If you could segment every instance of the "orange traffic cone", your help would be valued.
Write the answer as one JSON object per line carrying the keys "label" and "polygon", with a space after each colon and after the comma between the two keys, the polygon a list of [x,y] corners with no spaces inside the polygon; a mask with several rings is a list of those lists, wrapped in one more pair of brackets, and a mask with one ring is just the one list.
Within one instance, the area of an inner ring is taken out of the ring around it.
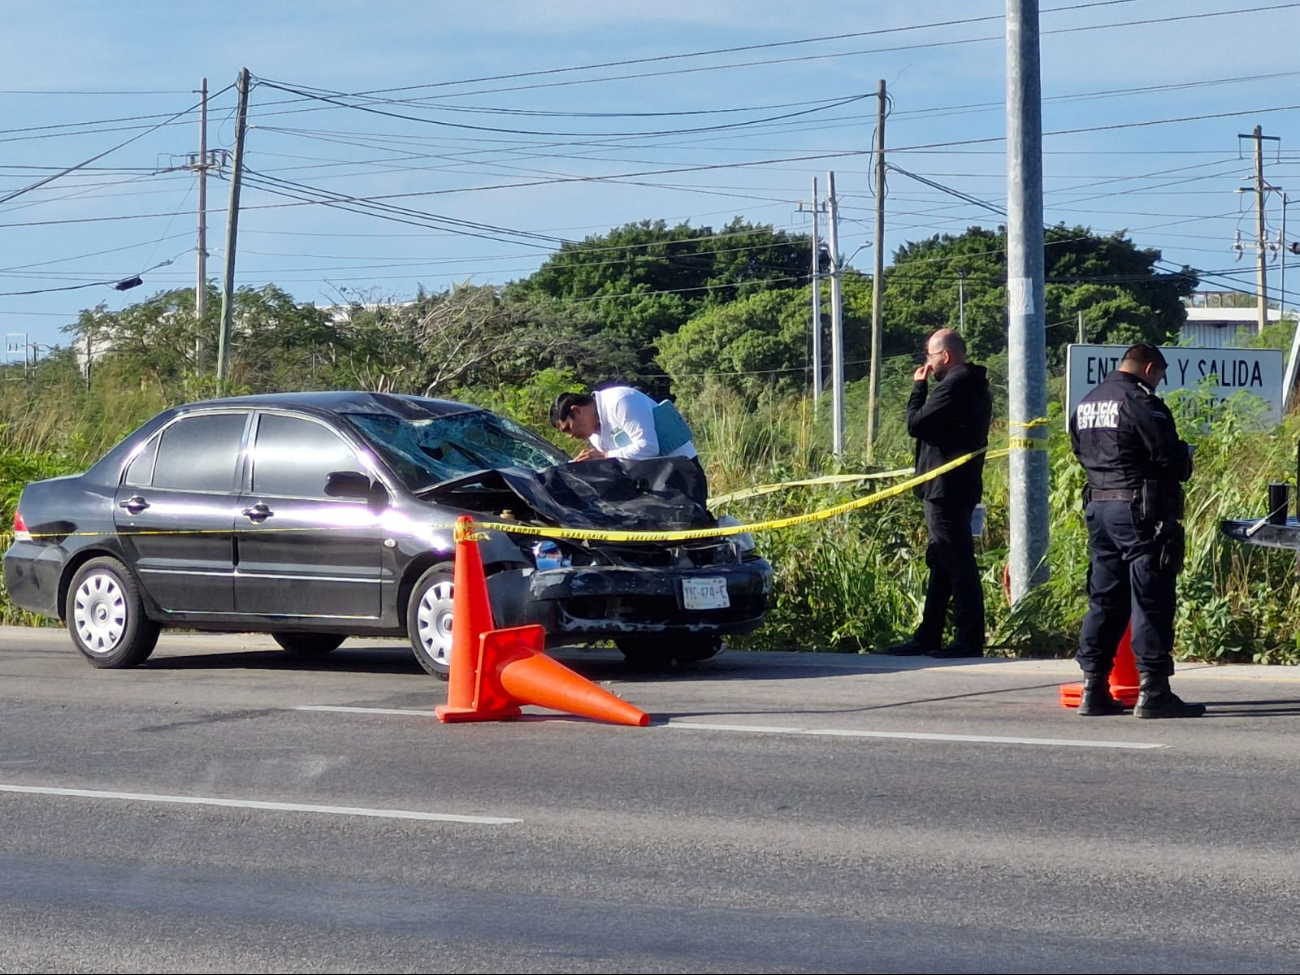
{"label": "orange traffic cone", "polygon": [[520,704],[537,705],[610,722],[636,726],[649,725],[649,715],[623,701],[544,654],[545,630],[537,625],[494,630],[485,575],[477,542],[469,528],[473,520],[466,515],[456,521],[457,550],[454,571],[452,642],[447,705],[435,708],[438,719],[444,723],[509,719],[521,715]]}
{"label": "orange traffic cone", "polygon": [[[1131,620],[1118,646],[1112,670],[1109,679],[1109,689],[1113,697],[1121,702],[1127,707],[1133,707],[1137,701],[1140,689],[1140,680],[1131,644],[1132,628]],[[1083,684],[1061,685],[1060,692],[1060,704],[1065,707],[1078,707],[1082,696]]]}
{"label": "orange traffic cone", "polygon": [[490,708],[481,706],[477,691],[481,637],[492,630],[494,626],[482,558],[476,539],[470,529],[472,517],[462,516],[457,519],[455,532],[456,544],[453,578],[453,606],[452,639],[448,685],[448,703],[435,709],[438,718],[444,722],[458,720],[491,720],[515,717],[521,713],[518,707],[500,703]]}
{"label": "orange traffic cone", "polygon": [[480,693],[495,698],[497,689],[513,704],[531,704],[612,723],[643,727],[649,724],[649,715],[573,671],[544,653],[545,630],[539,625],[493,630],[482,637],[482,670],[480,674]]}
{"label": "orange traffic cone", "polygon": [[546,655],[544,651],[545,632],[542,626],[530,625],[494,630],[482,634],[473,682],[473,699],[469,707],[438,707],[435,712],[443,723],[495,720],[520,716],[520,704],[536,705],[613,723],[643,727],[649,724],[650,716],[605,690]]}

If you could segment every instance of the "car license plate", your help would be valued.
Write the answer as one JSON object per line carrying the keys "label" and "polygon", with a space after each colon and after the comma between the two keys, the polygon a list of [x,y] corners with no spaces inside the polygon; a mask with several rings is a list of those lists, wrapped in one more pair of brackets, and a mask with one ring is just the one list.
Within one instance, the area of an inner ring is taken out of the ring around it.
{"label": "car license plate", "polygon": [[727,608],[731,605],[725,578],[715,577],[707,578],[690,578],[682,580],[683,607],[688,610],[699,610]]}

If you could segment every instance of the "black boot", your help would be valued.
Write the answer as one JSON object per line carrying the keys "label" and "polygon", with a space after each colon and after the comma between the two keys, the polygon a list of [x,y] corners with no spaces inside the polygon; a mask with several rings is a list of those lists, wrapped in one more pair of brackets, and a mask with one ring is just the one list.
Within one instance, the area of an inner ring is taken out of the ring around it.
{"label": "black boot", "polygon": [[1144,675],[1141,680],[1139,699],[1134,711],[1134,716],[1138,718],[1186,718],[1203,716],[1206,710],[1205,705],[1197,703],[1186,703],[1171,691],[1168,676],[1150,676]]}
{"label": "black boot", "polygon": [[1125,710],[1124,705],[1112,696],[1109,689],[1109,675],[1087,674],[1078,709],[1078,715],[1086,716],[1119,715]]}

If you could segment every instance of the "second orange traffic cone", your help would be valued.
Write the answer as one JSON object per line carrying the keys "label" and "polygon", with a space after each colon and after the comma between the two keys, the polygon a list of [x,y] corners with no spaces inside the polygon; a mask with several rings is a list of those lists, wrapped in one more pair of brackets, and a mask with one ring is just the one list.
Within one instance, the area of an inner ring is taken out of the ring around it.
{"label": "second orange traffic cone", "polygon": [[530,704],[617,724],[645,727],[650,722],[649,715],[585,678],[544,653],[545,632],[539,625],[494,630],[483,635],[479,679],[480,693],[491,701],[501,700],[514,704]]}
{"label": "second orange traffic cone", "polygon": [[[1120,701],[1127,707],[1133,707],[1137,701],[1140,689],[1140,679],[1132,649],[1132,627],[1131,620],[1118,646],[1109,680],[1109,689],[1112,697]],[[1083,684],[1071,684],[1060,687],[1060,704],[1065,707],[1078,707],[1082,698]]]}

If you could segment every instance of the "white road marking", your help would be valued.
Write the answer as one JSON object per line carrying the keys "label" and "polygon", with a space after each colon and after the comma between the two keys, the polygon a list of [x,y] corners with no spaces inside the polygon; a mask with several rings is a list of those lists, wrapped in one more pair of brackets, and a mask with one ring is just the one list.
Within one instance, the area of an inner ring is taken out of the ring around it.
{"label": "white road marking", "polygon": [[794,727],[700,723],[669,720],[668,724],[659,726],[673,729],[839,737],[1003,744],[1143,750],[1166,748],[1166,744],[1114,741],[944,734],[911,732],[885,732],[848,729],[811,729]]}
{"label": "white road marking", "polygon": [[[1133,750],[1146,750],[1168,748],[1167,744],[1117,741],[947,734],[912,732],[889,732],[828,728],[822,729],[778,726],[701,723],[671,720],[651,726],[691,730],[739,732],[746,733],[907,740],[1095,748]],[[321,705],[317,706],[296,706],[293,710],[369,714],[391,714],[424,717],[433,716],[429,710],[377,708]]]}
{"label": "white road marking", "polygon": [[148,794],[81,789],[0,784],[0,793],[10,793],[173,804],[197,805],[380,818],[462,823],[485,825],[504,825],[521,823],[520,819],[427,812],[412,810],[354,807],[206,797]]}
{"label": "white road marking", "polygon": [[432,707],[427,709],[407,709],[343,706],[316,705],[294,706],[292,710],[344,713],[387,714],[435,718],[435,713]]}

